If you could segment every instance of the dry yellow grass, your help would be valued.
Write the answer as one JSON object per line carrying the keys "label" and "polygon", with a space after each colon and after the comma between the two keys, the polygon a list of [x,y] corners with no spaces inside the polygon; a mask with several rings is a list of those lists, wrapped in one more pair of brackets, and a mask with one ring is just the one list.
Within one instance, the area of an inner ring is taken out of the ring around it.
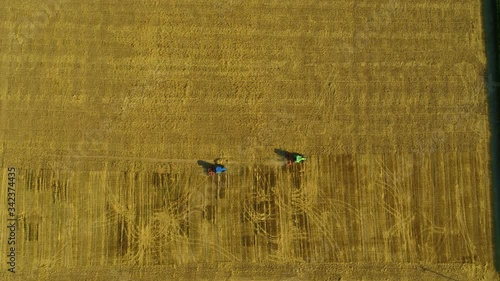
{"label": "dry yellow grass", "polygon": [[[394,0],[340,1],[157,1],[52,1],[4,2],[0,5],[1,64],[0,89],[0,147],[3,171],[0,186],[7,190],[7,166],[17,167],[17,274],[11,275],[2,259],[1,280],[128,280],[168,278],[178,280],[314,280],[495,280],[492,255],[488,119],[484,81],[485,61],[480,1],[398,1]],[[229,159],[227,173],[216,178],[208,178],[196,161],[219,158]],[[274,148],[303,152],[309,159],[304,165],[285,169]],[[7,225],[7,207],[0,207],[0,225]],[[0,243],[7,250],[7,230],[1,230]],[[6,202],[7,192],[0,192],[0,202]]]}

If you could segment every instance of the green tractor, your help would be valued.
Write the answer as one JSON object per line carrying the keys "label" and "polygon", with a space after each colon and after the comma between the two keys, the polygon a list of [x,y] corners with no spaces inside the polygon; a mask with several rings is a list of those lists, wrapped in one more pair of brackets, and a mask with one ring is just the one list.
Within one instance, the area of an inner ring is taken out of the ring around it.
{"label": "green tractor", "polygon": [[287,161],[286,165],[289,166],[299,163],[300,163],[306,160],[307,159],[304,155],[296,153],[289,153],[286,158],[287,160]]}

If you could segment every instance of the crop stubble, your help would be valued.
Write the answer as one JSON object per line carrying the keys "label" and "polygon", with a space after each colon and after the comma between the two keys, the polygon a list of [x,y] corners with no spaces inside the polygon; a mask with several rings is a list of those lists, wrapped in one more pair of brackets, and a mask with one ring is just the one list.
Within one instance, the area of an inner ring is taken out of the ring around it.
{"label": "crop stubble", "polygon": [[[18,263],[24,277],[47,268],[45,277],[85,274],[84,270],[67,273],[57,271],[66,268],[137,266],[159,265],[153,273],[166,267],[179,279],[190,277],[225,278],[225,272],[237,279],[266,274],[304,278],[330,276],[377,278],[382,265],[387,278],[442,278],[435,272],[443,272],[455,279],[490,276],[492,260],[487,106],[484,85],[485,61],[480,1],[414,1],[410,4],[402,1],[225,1],[213,4],[196,1],[158,1],[146,4],[129,1],[71,2],[61,0],[40,4],[3,3],[1,31],[5,38],[1,54],[2,165],[18,167],[19,248]],[[217,178],[206,178],[196,160],[229,157],[228,173]],[[304,166],[283,168],[273,149],[298,150],[310,157]],[[188,270],[193,265],[206,270],[206,274]],[[121,275],[112,270],[102,276]],[[1,232],[0,241],[5,241],[6,230]]]}

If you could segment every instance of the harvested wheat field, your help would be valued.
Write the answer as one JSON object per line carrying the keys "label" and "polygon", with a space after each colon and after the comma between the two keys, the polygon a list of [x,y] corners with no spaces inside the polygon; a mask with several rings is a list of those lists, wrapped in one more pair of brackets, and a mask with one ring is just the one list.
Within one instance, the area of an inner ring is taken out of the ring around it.
{"label": "harvested wheat field", "polygon": [[[0,201],[1,280],[497,280],[493,259],[488,106],[484,79],[486,63],[481,1],[380,0],[290,1],[227,0],[219,1],[77,1],[57,0],[16,2],[3,0],[0,6],[1,112],[0,145],[2,170]],[[202,163],[221,157],[227,159],[227,171],[213,177],[206,174]],[[286,167],[280,150],[304,153],[306,162]]]}

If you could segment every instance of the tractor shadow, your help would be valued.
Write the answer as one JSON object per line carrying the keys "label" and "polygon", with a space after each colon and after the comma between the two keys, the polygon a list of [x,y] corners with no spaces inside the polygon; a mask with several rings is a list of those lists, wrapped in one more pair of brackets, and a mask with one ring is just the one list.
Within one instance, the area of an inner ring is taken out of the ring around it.
{"label": "tractor shadow", "polygon": [[281,159],[282,162],[283,160],[283,164],[282,168],[284,172],[285,171],[289,170],[290,167],[287,164],[293,154],[291,154],[293,153],[288,151],[276,148],[274,151]]}
{"label": "tractor shadow", "polygon": [[197,164],[203,168],[205,174],[208,174],[208,170],[210,169],[214,169],[216,166],[216,164],[214,163],[207,162],[202,160],[198,160],[197,163]]}
{"label": "tractor shadow", "polygon": [[291,156],[292,155],[296,154],[296,152],[293,152],[280,149],[274,149],[274,152],[278,155],[286,159],[289,159]]}

